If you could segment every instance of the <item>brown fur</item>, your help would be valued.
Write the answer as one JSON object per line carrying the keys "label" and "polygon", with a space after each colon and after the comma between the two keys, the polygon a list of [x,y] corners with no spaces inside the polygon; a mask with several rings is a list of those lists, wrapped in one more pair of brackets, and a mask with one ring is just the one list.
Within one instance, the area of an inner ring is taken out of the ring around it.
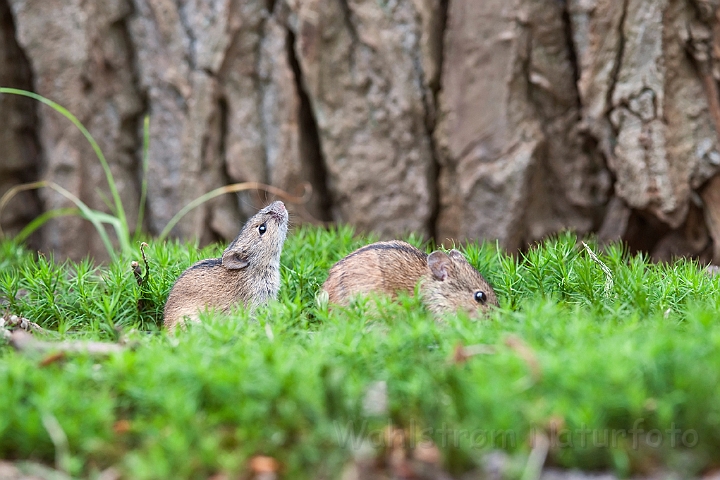
{"label": "brown fur", "polygon": [[[281,251],[287,234],[288,214],[283,203],[276,201],[259,212],[248,220],[235,240],[227,247],[221,258],[206,259],[193,264],[175,282],[168,297],[164,312],[164,324],[171,331],[185,318],[197,320],[199,312],[205,309],[214,309],[221,312],[226,312],[233,306],[240,302],[251,309],[276,297],[280,284],[279,264]],[[258,228],[264,224],[266,229],[262,236]]]}
{"label": "brown fur", "polygon": [[[416,285],[420,282],[420,294],[425,305],[435,314],[439,314],[461,310],[474,314],[498,305],[497,298],[493,289],[479,272],[471,266],[459,251],[453,250],[447,253],[436,251],[428,255],[402,240],[376,243],[360,248],[335,264],[331,269],[323,288],[328,294],[330,304],[347,305],[352,296],[373,293],[387,294],[393,296],[402,291],[413,293]],[[476,291],[483,291],[488,299],[483,305],[474,300]]]}

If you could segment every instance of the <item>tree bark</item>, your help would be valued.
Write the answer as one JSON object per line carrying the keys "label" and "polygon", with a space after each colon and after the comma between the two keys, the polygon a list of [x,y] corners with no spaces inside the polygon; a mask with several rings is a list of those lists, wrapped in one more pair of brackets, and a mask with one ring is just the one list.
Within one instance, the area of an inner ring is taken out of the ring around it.
{"label": "tree bark", "polygon": [[[135,224],[141,176],[142,118],[150,114],[151,130],[148,211],[144,228],[156,235],[181,207],[208,190],[233,182],[259,181],[296,193],[306,181],[315,193],[298,218],[343,222],[393,238],[412,231],[444,241],[497,240],[514,251],[563,229],[598,233],[602,240],[621,239],[662,259],[674,253],[711,257],[720,215],[713,186],[718,164],[720,22],[716,5],[708,0],[484,0],[400,0],[394,3],[357,0],[229,0],[208,3],[195,0],[111,0],[101,3],[48,0],[0,0],[0,84],[33,89],[70,109],[95,136],[112,166],[131,225]],[[1,167],[0,190],[41,176],[59,183],[94,208],[104,209],[107,190],[102,170],[82,135],[52,110],[5,95],[0,102],[13,126],[0,132],[7,155]],[[221,197],[198,208],[177,225],[172,234],[205,242],[235,236],[244,218],[269,199],[263,194]],[[73,258],[102,254],[102,246],[89,225],[77,218],[57,219],[43,231],[42,247]],[[62,197],[43,191],[39,202],[30,195],[15,204],[0,220],[14,232],[40,211],[69,205]]]}

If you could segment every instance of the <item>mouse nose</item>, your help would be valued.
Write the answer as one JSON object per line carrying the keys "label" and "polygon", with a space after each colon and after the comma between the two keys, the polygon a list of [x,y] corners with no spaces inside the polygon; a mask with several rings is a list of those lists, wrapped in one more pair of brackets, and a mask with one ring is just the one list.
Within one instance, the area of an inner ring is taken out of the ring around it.
{"label": "mouse nose", "polygon": [[280,213],[284,212],[287,209],[282,201],[275,201],[270,205],[270,209],[275,212]]}
{"label": "mouse nose", "polygon": [[287,218],[288,214],[286,207],[282,201],[276,201],[265,207],[264,211],[275,216],[279,218]]}

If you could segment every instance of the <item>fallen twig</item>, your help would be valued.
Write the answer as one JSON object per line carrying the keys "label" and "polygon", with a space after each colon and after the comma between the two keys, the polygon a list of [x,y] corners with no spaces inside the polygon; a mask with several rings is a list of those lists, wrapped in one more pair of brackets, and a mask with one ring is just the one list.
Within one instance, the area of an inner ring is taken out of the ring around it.
{"label": "fallen twig", "polygon": [[541,476],[542,470],[548,455],[550,444],[549,440],[543,432],[532,431],[531,444],[532,449],[529,456],[523,473],[521,479],[524,480],[538,480]]}
{"label": "fallen twig", "polygon": [[496,349],[493,345],[480,344],[464,346],[459,342],[454,349],[451,359],[452,363],[457,364],[465,363],[470,358],[477,355],[491,355],[497,353]]}
{"label": "fallen twig", "polygon": [[33,479],[56,480],[71,480],[72,477],[63,472],[51,468],[45,465],[35,462],[24,461],[12,462],[0,460],[0,478],[5,479]]}
{"label": "fallen twig", "polygon": [[88,341],[67,341],[59,342],[43,341],[35,339],[32,335],[23,330],[16,330],[11,335],[9,340],[12,347],[21,352],[31,352],[46,353],[53,352],[76,353],[86,353],[90,355],[96,355],[100,356],[120,352],[126,349],[126,346],[113,343]]}
{"label": "fallen twig", "polygon": [[44,413],[41,418],[43,426],[44,426],[55,448],[55,468],[64,473],[68,473],[70,469],[70,453],[68,439],[65,432],[55,416],[49,413]]}
{"label": "fallen twig", "polygon": [[18,328],[24,330],[28,332],[40,332],[44,334],[45,330],[37,324],[23,317],[20,317],[16,315],[12,315],[8,316],[7,313],[4,317],[0,318],[0,328]]}

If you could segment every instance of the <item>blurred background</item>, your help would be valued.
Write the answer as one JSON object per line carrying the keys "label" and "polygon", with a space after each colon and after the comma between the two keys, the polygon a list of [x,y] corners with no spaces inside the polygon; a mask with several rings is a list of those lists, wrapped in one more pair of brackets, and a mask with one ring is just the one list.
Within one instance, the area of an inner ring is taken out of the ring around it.
{"label": "blurred background", "polygon": [[[412,231],[448,244],[453,240],[497,240],[511,252],[563,229],[596,234],[604,241],[619,240],[660,260],[683,254],[720,262],[719,92],[720,26],[717,0],[103,0],[0,0],[0,86],[29,89],[60,103],[79,118],[97,140],[111,166],[130,226],[135,224],[142,180],[143,118],[150,115],[148,202],[142,229],[157,235],[183,206],[207,191],[235,182],[260,181],[299,195],[308,182],[313,192],[309,203],[295,207],[295,222],[342,222],[392,238]],[[40,179],[55,181],[94,208],[107,211],[108,188],[102,168],[83,134],[58,112],[28,98],[2,94],[0,104],[0,195],[16,185]],[[270,199],[264,192],[223,195],[190,212],[172,231],[173,236],[207,242],[235,237],[243,220]],[[53,219],[32,239],[33,247],[64,257],[108,256],[91,223],[73,216]],[[44,188],[20,193],[2,212],[1,225],[10,236],[43,212],[73,205],[64,197]]]}

